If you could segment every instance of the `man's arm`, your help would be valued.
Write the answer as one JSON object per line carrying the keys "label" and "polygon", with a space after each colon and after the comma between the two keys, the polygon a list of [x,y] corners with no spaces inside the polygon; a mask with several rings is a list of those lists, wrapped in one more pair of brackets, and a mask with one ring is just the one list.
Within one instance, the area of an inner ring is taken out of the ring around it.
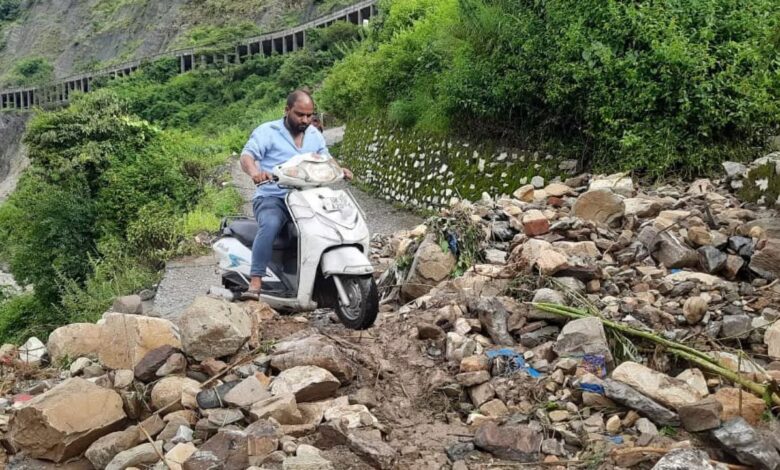
{"label": "man's arm", "polygon": [[250,176],[255,184],[271,179],[272,175],[263,171],[258,167],[257,162],[262,156],[265,150],[264,140],[262,132],[259,129],[253,132],[243,150],[240,159],[240,164],[243,171]]}

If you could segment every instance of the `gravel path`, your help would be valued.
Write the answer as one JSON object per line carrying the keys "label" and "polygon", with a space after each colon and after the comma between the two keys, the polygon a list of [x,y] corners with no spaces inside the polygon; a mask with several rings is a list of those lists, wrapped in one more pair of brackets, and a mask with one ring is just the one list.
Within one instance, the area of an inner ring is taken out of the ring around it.
{"label": "gravel path", "polygon": [[[221,281],[218,272],[216,259],[212,254],[204,256],[184,258],[170,261],[166,266],[165,274],[158,288],[154,303],[154,314],[173,320],[198,296],[206,294],[212,286],[221,286]],[[390,234],[399,230],[411,228],[421,223],[423,219],[372,196],[353,186],[345,184],[341,186],[351,192],[365,213],[372,233]],[[251,180],[241,169],[237,160],[230,166],[235,186],[246,201],[241,210],[246,215],[252,215],[251,198],[255,190]],[[343,127],[325,131],[326,140],[331,144],[339,141],[343,136]]]}

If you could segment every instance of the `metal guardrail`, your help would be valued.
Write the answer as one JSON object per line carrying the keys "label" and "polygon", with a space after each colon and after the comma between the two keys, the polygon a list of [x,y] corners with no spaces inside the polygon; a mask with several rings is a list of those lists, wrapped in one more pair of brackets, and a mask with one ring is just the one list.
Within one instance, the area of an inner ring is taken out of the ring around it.
{"label": "metal guardrail", "polygon": [[291,28],[271,32],[239,40],[223,46],[225,50],[233,48],[235,52],[224,54],[213,54],[215,46],[192,48],[182,48],[152,55],[99,70],[68,76],[46,85],[31,87],[22,87],[0,90],[0,110],[10,110],[29,109],[35,106],[56,106],[68,103],[70,91],[87,92],[91,90],[91,83],[95,78],[124,76],[130,74],[143,64],[164,58],[179,58],[182,74],[199,66],[206,66],[220,62],[220,55],[222,63],[240,63],[243,58],[260,53],[267,55],[275,53],[283,54],[297,50],[305,45],[305,31],[328,25],[340,20],[345,20],[360,24],[365,19],[369,19],[376,14],[376,4],[378,0],[363,0],[357,3]]}

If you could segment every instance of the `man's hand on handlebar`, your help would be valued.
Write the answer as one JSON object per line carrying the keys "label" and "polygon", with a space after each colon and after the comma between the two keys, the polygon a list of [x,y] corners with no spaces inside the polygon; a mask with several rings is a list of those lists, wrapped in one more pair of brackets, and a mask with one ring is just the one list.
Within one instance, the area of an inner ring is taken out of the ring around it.
{"label": "man's hand on handlebar", "polygon": [[258,185],[262,183],[270,181],[273,179],[273,175],[270,173],[263,171],[258,171],[251,176],[252,179],[255,184]]}

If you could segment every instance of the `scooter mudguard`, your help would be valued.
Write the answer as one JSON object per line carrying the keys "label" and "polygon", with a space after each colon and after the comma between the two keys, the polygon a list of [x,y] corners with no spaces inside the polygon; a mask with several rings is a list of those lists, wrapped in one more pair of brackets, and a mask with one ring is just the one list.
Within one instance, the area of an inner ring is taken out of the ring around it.
{"label": "scooter mudguard", "polygon": [[323,275],[327,277],[334,275],[367,275],[373,273],[373,266],[365,254],[356,247],[352,246],[343,246],[329,250],[322,255],[321,267]]}

